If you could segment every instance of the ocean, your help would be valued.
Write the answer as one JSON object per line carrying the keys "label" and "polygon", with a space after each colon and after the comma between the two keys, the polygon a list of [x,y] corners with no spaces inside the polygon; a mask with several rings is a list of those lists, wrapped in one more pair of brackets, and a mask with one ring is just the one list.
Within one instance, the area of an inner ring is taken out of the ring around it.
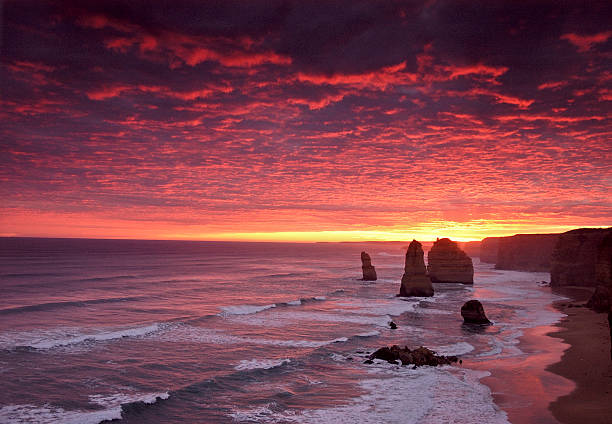
{"label": "ocean", "polygon": [[[264,243],[7,238],[0,240],[0,423],[99,423],[108,420],[137,423],[509,423],[508,409],[526,407],[542,422],[550,422],[545,403],[534,401],[530,388],[535,381],[510,381],[516,373],[508,372],[508,382],[492,390],[483,382],[498,370],[528,363],[544,388],[563,385],[543,371],[550,353],[545,347],[523,351],[518,339],[527,332],[542,332],[564,316],[550,306],[559,298],[540,282],[549,280],[549,274],[497,270],[475,258],[475,285],[437,284],[434,298],[397,298],[407,243]],[[363,364],[368,354],[380,347],[395,344],[412,348],[425,346],[445,355],[458,355],[463,363],[451,366],[410,368],[379,362]],[[464,301],[480,299],[493,326],[474,328],[463,325],[460,310]],[[361,282],[360,251],[369,252],[380,279],[375,282]],[[392,330],[388,324],[393,320],[399,328]]]}

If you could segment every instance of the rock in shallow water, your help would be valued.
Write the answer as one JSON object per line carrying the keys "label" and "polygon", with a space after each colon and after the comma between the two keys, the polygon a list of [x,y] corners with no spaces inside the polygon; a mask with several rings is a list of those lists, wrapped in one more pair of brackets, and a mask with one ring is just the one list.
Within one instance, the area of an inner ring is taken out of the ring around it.
{"label": "rock in shallow water", "polygon": [[461,314],[463,318],[465,323],[474,324],[490,324],[490,322],[486,316],[484,309],[480,301],[476,300],[470,300],[463,305],[461,309]]}
{"label": "rock in shallow water", "polygon": [[361,252],[361,260],[362,264],[363,280],[368,281],[373,281],[377,280],[377,275],[374,267],[371,263],[371,258],[368,253],[364,252]]}
{"label": "rock in shallow water", "polygon": [[[369,356],[369,361],[376,359],[381,359],[393,364],[397,364],[399,360],[403,366],[410,365],[420,366],[427,365],[431,366],[448,365],[457,362],[458,358],[455,356],[444,356],[438,355],[433,351],[422,346],[416,349],[412,350],[407,347],[401,348],[396,345],[389,347],[384,347],[379,349]],[[366,363],[372,363],[367,361],[366,361]]]}
{"label": "rock in shallow water", "polygon": [[428,297],[433,296],[434,292],[430,279],[427,275],[424,260],[424,253],[421,244],[414,239],[410,244],[407,251],[405,259],[405,271],[402,277],[399,296],[406,297],[414,296],[419,297]]}

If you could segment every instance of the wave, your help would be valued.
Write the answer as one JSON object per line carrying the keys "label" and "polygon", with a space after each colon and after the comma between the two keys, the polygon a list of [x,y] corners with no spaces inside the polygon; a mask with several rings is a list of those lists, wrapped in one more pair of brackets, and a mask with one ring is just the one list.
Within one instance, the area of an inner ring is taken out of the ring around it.
{"label": "wave", "polygon": [[130,394],[102,395],[94,395],[89,397],[90,403],[104,407],[104,409],[92,410],[67,410],[49,405],[38,406],[29,404],[10,405],[0,408],[0,422],[8,424],[28,422],[34,422],[40,424],[50,424],[60,422],[64,424],[98,424],[106,421],[121,420],[125,411],[137,404],[143,404],[150,405],[170,397],[168,392],[161,393]]}
{"label": "wave", "polygon": [[382,364],[379,369],[375,366],[368,367],[372,377],[360,381],[359,385],[364,393],[343,404],[326,408],[294,410],[273,402],[260,406],[248,408],[236,408],[227,414],[237,422],[327,423],[336,422],[356,422],[367,424],[386,422],[418,423],[425,422],[459,422],[467,424],[474,424],[485,422],[492,424],[508,424],[507,414],[496,406],[491,395],[490,389],[478,381],[490,373],[461,369],[450,371],[444,368],[424,367],[416,369],[392,367]]}
{"label": "wave", "polygon": [[219,313],[220,316],[237,315],[247,315],[252,314],[276,307],[276,304],[269,304],[267,305],[238,305],[221,307],[222,312]]}
{"label": "wave", "polygon": [[149,298],[149,296],[135,296],[131,297],[125,297],[111,298],[95,299],[74,301],[50,302],[16,307],[1,309],[0,311],[0,315],[4,315],[16,313],[41,311],[45,311],[59,308],[72,307],[85,307],[98,304],[122,302],[138,301]]}
{"label": "wave", "polygon": [[147,335],[161,330],[161,324],[155,323],[150,325],[109,331],[101,331],[93,333],[79,333],[83,329],[60,329],[44,331],[37,331],[16,333],[10,332],[0,334],[0,348],[10,350],[24,348],[43,350],[66,346],[76,345],[87,342],[107,341],[129,337],[137,337]]}
{"label": "wave", "polygon": [[78,281],[85,282],[89,282],[108,281],[120,280],[131,279],[135,279],[139,277],[132,275],[118,275],[120,276],[99,277],[95,277],[83,279],[78,280]]}
{"label": "wave", "polygon": [[283,359],[262,359],[242,360],[239,364],[234,367],[234,369],[239,370],[269,369],[278,367],[291,362],[291,360],[287,358]]}
{"label": "wave", "polygon": [[190,342],[219,345],[225,345],[246,344],[266,346],[274,346],[294,348],[318,348],[324,346],[348,341],[348,337],[341,337],[330,340],[303,340],[277,339],[258,337],[252,337],[240,336],[227,333],[221,330],[201,327],[195,327],[187,325],[175,327],[171,332],[159,334],[159,339],[165,342],[174,342],[178,343],[185,342]]}
{"label": "wave", "polygon": [[272,304],[262,305],[234,305],[221,307],[221,311],[218,316],[247,315],[255,314],[272,308],[292,306],[299,306],[308,302],[327,300],[326,296],[315,296],[308,298],[302,298],[285,302],[280,302]]}

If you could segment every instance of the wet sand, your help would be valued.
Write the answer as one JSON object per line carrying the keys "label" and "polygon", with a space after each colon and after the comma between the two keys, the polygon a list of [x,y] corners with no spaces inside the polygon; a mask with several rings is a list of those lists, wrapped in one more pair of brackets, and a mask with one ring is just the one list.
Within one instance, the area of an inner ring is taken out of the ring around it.
{"label": "wet sand", "polygon": [[548,335],[554,338],[559,339],[570,346],[563,354],[560,361],[550,365],[547,369],[552,372],[575,382],[576,388],[571,393],[561,396],[550,404],[549,408],[555,418],[563,424],[612,424],[612,362],[610,358],[610,336],[607,318],[607,314],[603,313],[598,314],[582,306],[588,297],[588,292],[574,290],[562,294],[572,296],[571,300],[557,302],[554,306],[568,316],[555,326],[561,330]]}
{"label": "wet sand", "polygon": [[489,387],[496,404],[507,413],[509,421],[514,424],[552,424],[558,422],[548,408],[549,404],[561,396],[567,395],[575,388],[575,384],[570,380],[547,370],[547,366],[559,361],[564,351],[569,346],[561,340],[549,338],[548,334],[557,329],[553,326],[542,326],[526,330],[520,338],[519,347],[521,351],[528,354],[508,357],[495,361],[489,361],[478,364],[470,364],[467,366],[489,370],[491,375],[480,380]]}

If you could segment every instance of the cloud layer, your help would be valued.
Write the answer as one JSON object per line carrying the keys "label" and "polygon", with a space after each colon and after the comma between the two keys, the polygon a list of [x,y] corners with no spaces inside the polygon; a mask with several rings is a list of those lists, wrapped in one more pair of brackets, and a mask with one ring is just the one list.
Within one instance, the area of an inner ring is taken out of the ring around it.
{"label": "cloud layer", "polygon": [[293,233],[276,238],[323,239],[449,235],[467,237],[612,224],[612,126],[612,39],[610,2],[561,2],[557,0],[532,2],[500,1],[334,1],[330,2],[244,1],[112,1],[72,2],[5,1],[1,43],[0,174],[1,234],[175,238],[275,238],[273,232]]}

